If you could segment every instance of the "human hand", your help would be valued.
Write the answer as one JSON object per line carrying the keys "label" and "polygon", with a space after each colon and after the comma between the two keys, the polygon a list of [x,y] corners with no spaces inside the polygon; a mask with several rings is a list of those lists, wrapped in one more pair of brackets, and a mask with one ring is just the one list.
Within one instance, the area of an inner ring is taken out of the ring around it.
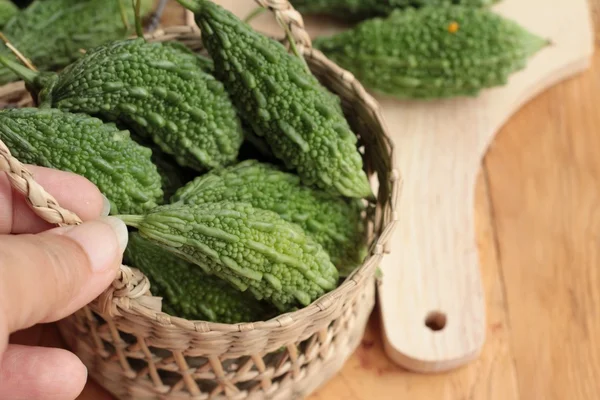
{"label": "human hand", "polygon": [[61,206],[75,213],[85,222],[79,226],[54,228],[33,213],[22,195],[12,190],[5,174],[0,173],[0,399],[22,400],[74,400],[84,388],[88,371],[77,357],[66,350],[28,345],[9,344],[9,334],[12,340],[20,334],[30,332],[40,324],[54,322],[67,316],[91,301],[110,285],[116,275],[128,239],[126,226],[117,218],[107,217],[110,207],[96,186],[81,176],[50,169],[27,166],[37,182],[56,198]]}

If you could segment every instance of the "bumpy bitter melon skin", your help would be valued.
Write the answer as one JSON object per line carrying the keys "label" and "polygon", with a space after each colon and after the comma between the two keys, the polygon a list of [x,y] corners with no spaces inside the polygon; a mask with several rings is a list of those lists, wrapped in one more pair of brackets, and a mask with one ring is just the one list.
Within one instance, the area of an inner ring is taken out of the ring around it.
{"label": "bumpy bitter melon skin", "polygon": [[111,213],[142,213],[154,208],[163,197],[160,177],[155,166],[151,161],[151,150],[141,146],[132,140],[128,131],[119,130],[114,124],[104,123],[99,119],[83,114],[68,113],[55,109],[20,108],[0,110],[0,138],[8,147],[16,158],[25,163],[72,172],[83,176],[95,184],[111,203]]}
{"label": "bumpy bitter melon skin", "polygon": [[332,96],[306,68],[300,57],[290,54],[282,44],[254,30],[231,13],[211,1],[201,0],[177,0],[183,5],[194,12],[196,21],[202,30],[202,40],[215,65],[215,76],[224,83],[241,116],[253,129],[257,136],[265,139],[276,157],[284,161],[287,167],[295,170],[307,185],[314,185],[336,194],[351,197],[367,197],[373,195],[363,167],[362,157],[356,147],[357,139]]}
{"label": "bumpy bitter melon skin", "polygon": [[352,29],[327,37],[319,37],[312,44],[334,62],[353,73],[364,85],[377,92],[405,99],[431,99],[464,96],[477,96],[482,89],[504,85],[511,74],[525,67],[528,58],[546,46],[549,42],[529,32],[515,22],[485,9],[460,6],[439,6],[394,11],[388,18],[375,18],[364,22]]}
{"label": "bumpy bitter melon skin", "polygon": [[13,3],[9,0],[0,0],[0,28],[4,27],[8,21],[20,11],[18,7]]}
{"label": "bumpy bitter melon skin", "polygon": [[208,273],[225,280],[243,291],[247,290],[259,300],[269,301],[283,311],[299,305],[305,306],[337,286],[339,275],[324,249],[311,238],[297,225],[284,220],[274,212],[255,208],[247,203],[225,201],[193,205],[167,205],[158,207],[142,216],[126,215],[119,217],[127,224],[138,229],[142,236],[202,268]]}
{"label": "bumpy bitter melon skin", "polygon": [[267,303],[258,301],[247,292],[242,292],[228,283],[215,276],[206,274],[194,265],[165,250],[159,246],[144,238],[137,231],[129,234],[129,241],[123,258],[127,264],[142,271],[149,278],[153,295],[163,297],[163,309],[172,315],[192,320],[200,320],[232,324],[236,323],[260,321],[268,318],[274,314],[274,308]]}
{"label": "bumpy bitter melon skin", "polygon": [[[36,0],[22,10],[4,26],[2,32],[13,45],[35,65],[38,70],[55,70],[63,67],[82,56],[81,48],[86,50],[110,41],[128,37],[133,32],[134,20],[134,12],[130,1],[123,1],[130,28],[126,30],[121,15],[120,0]],[[0,66],[0,84],[18,80],[18,76],[7,68]],[[154,0],[141,0],[141,14],[145,15],[152,10]],[[0,42],[0,55],[17,60],[8,47]]]}
{"label": "bumpy bitter melon skin", "polygon": [[386,16],[395,10],[409,8],[407,7],[439,6],[451,4],[455,4],[473,7],[486,7],[495,4],[501,0],[292,0],[291,2],[296,10],[303,14],[309,15],[314,14],[326,15],[331,16],[358,21],[377,16]]}
{"label": "bumpy bitter melon skin", "polygon": [[298,176],[281,170],[273,165],[252,160],[248,160],[231,167],[214,170],[191,181],[177,191],[171,199],[173,203],[192,204],[212,203],[222,201],[248,202],[254,207],[275,212],[287,221],[297,224],[327,251],[333,263],[342,271],[351,271],[361,264],[366,254],[365,229],[361,214],[364,208],[361,200],[341,198],[320,190],[302,185]]}
{"label": "bumpy bitter melon skin", "polygon": [[172,44],[150,43],[141,38],[114,41],[93,49],[59,73],[41,73],[28,88],[37,97],[40,107],[52,107],[64,110],[99,115],[102,119],[118,121],[142,137],[150,137],[164,152],[173,156],[179,165],[203,171],[233,163],[236,159],[243,137],[240,119],[222,83],[205,71],[206,66],[204,60],[182,46]]}

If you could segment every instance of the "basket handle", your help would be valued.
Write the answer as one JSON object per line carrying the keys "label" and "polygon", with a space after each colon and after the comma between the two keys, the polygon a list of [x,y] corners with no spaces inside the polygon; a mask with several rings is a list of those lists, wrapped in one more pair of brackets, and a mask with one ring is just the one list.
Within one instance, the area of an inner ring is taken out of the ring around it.
{"label": "basket handle", "polygon": [[256,3],[274,13],[278,24],[284,28],[285,30],[290,32],[291,36],[295,42],[296,46],[308,48],[312,48],[312,41],[308,33],[305,28],[303,17],[292,5],[288,0],[255,0]]}
{"label": "basket handle", "polygon": [[61,226],[81,224],[81,219],[74,213],[61,207],[53,196],[46,192],[40,184],[35,181],[32,174],[17,159],[13,157],[5,144],[0,139],[0,171],[6,172],[11,186],[20,193],[24,195],[28,203],[36,215],[37,215],[47,222]]}

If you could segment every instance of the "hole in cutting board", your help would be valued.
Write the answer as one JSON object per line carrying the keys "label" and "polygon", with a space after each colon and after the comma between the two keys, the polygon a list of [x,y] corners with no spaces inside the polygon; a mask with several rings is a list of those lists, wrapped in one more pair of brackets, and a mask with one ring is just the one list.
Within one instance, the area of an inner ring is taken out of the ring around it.
{"label": "hole in cutting board", "polygon": [[440,331],[444,329],[446,325],[447,321],[447,317],[444,313],[437,311],[431,311],[427,316],[425,320],[425,325],[433,331]]}

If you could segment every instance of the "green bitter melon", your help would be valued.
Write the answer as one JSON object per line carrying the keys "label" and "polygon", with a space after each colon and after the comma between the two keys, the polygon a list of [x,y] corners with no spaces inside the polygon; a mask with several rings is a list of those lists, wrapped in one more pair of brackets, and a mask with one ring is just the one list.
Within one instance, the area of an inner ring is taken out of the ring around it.
{"label": "green bitter melon", "polygon": [[377,16],[386,16],[397,9],[404,9],[408,7],[439,6],[450,4],[455,4],[473,7],[486,7],[495,4],[501,0],[292,0],[293,7],[301,13],[306,15],[317,14],[343,18],[357,21]]}
{"label": "green bitter melon", "polygon": [[146,239],[136,232],[132,232],[123,258],[127,264],[140,270],[150,279],[152,295],[163,297],[163,310],[172,315],[192,320],[201,320],[231,324],[246,322],[253,322],[266,319],[274,315],[274,308],[267,303],[258,301],[247,292],[242,292],[218,277],[204,273],[201,269]]}
{"label": "green bitter melon", "polygon": [[204,0],[177,0],[184,6],[194,12],[196,21],[202,30],[202,40],[215,65],[215,76],[224,83],[242,118],[250,125],[257,136],[265,139],[276,157],[284,161],[287,167],[295,170],[307,185],[314,185],[336,194],[351,197],[372,197],[372,191],[364,171],[362,158],[357,148],[357,139],[331,93],[310,73],[301,57],[290,54],[282,44],[254,30],[230,12],[210,1]]}
{"label": "green bitter melon", "polygon": [[[175,192],[197,176],[197,172],[191,169],[179,166],[172,157],[164,152],[151,140],[147,138],[143,138],[134,133],[131,136],[136,142],[145,147],[149,148],[152,152],[151,160],[156,165],[158,172],[161,176],[163,193],[164,195],[162,204],[168,203]],[[120,124],[115,125],[120,126]]]}
{"label": "green bitter melon", "polygon": [[20,74],[41,108],[52,107],[75,112],[83,112],[99,116],[105,120],[117,121],[142,137],[150,137],[164,152],[173,156],[179,165],[201,171],[230,164],[235,161],[243,139],[241,124],[236,111],[222,83],[205,71],[207,67],[204,59],[182,45],[173,42],[161,43],[150,43],[141,38],[135,38],[111,42],[95,48],[60,72],[35,73],[16,63],[4,59],[0,60]]}
{"label": "green bitter melon", "polygon": [[[62,68],[83,55],[82,50],[87,50],[107,42],[128,37],[133,32],[134,13],[131,1],[123,0],[36,0],[22,10],[4,26],[2,32],[11,43],[40,70],[53,70]],[[0,85],[19,79],[18,74],[3,66],[0,70]],[[0,55],[16,61],[17,60],[9,48],[0,42]],[[142,16],[152,10],[153,0],[142,0]],[[124,8],[130,28],[125,27],[121,14],[122,6],[119,2],[124,2]]]}
{"label": "green bitter melon", "polygon": [[214,170],[205,175],[196,178],[178,190],[172,198],[172,203],[199,204],[223,201],[247,202],[257,208],[274,211],[286,220],[297,224],[327,251],[335,266],[346,275],[360,265],[366,254],[365,229],[361,214],[364,208],[361,200],[337,197],[320,190],[304,186],[296,175],[281,170],[270,164],[248,160],[231,167]]}
{"label": "green bitter melon", "polygon": [[7,22],[20,11],[18,7],[14,3],[9,0],[0,0],[0,28],[4,27]]}
{"label": "green bitter melon", "polygon": [[324,249],[305,233],[298,225],[285,221],[274,212],[255,208],[249,204],[224,201],[194,205],[170,205],[160,206],[144,215],[123,215],[119,216],[126,224],[137,229],[143,237],[200,267],[209,273],[227,281],[242,291],[248,290],[259,300],[269,301],[282,311],[287,311],[296,306],[305,306],[337,286],[339,275]]}
{"label": "green bitter melon", "polygon": [[353,28],[334,35],[315,39],[313,45],[334,62],[351,72],[367,87],[377,92],[402,98],[417,99],[429,99],[478,95],[482,89],[506,84],[511,74],[525,67],[529,57],[548,45],[548,41],[529,32],[515,22],[485,9],[460,6],[450,6],[436,7],[430,6],[417,9],[396,10],[386,18],[375,18],[364,22]]}
{"label": "green bitter melon", "polygon": [[120,130],[112,123],[104,123],[99,119],[83,114],[68,113],[56,109],[16,108],[0,110],[0,138],[8,147],[16,158],[25,163],[72,172],[83,176],[95,184],[111,203],[111,213],[142,213],[157,206],[163,196],[160,177],[155,166],[151,161],[151,150],[140,145],[131,139],[129,132]]}

